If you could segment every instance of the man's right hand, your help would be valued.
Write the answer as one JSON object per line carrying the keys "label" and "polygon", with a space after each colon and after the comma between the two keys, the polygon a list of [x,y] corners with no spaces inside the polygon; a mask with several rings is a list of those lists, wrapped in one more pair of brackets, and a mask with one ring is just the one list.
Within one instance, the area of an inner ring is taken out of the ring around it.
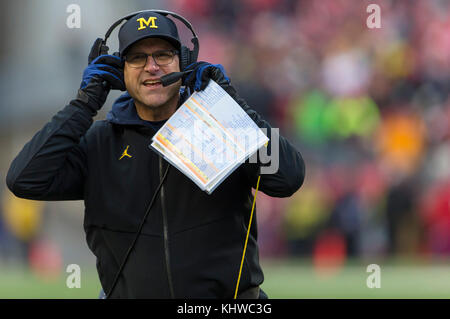
{"label": "man's right hand", "polygon": [[123,75],[123,68],[124,62],[120,57],[113,55],[101,55],[101,50],[100,50],[102,39],[98,38],[94,43],[89,54],[89,63],[85,70],[84,69],[83,77],[77,97],[81,101],[85,102],[90,109],[95,112],[101,108],[105,102],[110,89],[126,90]]}

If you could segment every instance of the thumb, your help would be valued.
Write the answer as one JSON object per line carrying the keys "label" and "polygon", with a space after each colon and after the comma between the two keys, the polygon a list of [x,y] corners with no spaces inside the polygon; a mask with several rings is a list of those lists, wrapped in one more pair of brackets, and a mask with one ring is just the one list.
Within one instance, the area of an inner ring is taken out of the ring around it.
{"label": "thumb", "polygon": [[103,40],[102,38],[97,38],[91,48],[88,58],[88,62],[89,64],[96,58],[101,55],[102,44]]}

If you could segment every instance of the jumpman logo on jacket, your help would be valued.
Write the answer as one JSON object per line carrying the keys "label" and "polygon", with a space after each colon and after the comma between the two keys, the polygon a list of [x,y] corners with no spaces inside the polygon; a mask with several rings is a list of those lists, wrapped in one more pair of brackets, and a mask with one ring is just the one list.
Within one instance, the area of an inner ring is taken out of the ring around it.
{"label": "jumpman logo on jacket", "polygon": [[120,160],[124,157],[126,156],[130,158],[133,156],[129,155],[127,151],[128,151],[129,146],[128,144],[125,150],[124,150],[120,158],[118,159]]}

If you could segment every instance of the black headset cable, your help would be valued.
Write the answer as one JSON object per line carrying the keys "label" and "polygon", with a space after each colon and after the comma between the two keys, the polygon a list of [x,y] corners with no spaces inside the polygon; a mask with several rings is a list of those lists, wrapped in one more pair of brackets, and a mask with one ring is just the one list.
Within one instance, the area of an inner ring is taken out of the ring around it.
{"label": "black headset cable", "polygon": [[150,211],[159,192],[167,176],[169,170],[170,164],[167,167],[163,177],[160,182],[153,196],[153,197],[148,206],[145,214],[142,220],[138,230],[134,239],[126,254],[124,259],[115,277],[114,281],[110,290],[106,295],[106,299],[109,299],[113,292],[120,276],[127,261],[137,241],[137,240],[141,233],[143,227]]}

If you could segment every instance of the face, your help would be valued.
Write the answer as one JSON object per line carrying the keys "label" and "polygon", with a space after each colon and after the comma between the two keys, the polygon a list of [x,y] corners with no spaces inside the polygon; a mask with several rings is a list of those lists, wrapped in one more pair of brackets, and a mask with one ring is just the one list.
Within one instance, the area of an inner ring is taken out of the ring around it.
{"label": "face", "polygon": [[[127,90],[134,100],[137,106],[153,109],[157,109],[166,106],[178,103],[181,80],[164,88],[160,82],[154,83],[162,76],[174,72],[179,72],[179,57],[177,54],[169,65],[158,66],[152,57],[148,57],[145,66],[138,68],[133,68],[126,61],[124,68],[124,79]],[[163,50],[170,50],[175,48],[168,42],[159,38],[147,38],[136,43],[128,50],[127,54],[143,53],[150,54],[156,51]]]}

